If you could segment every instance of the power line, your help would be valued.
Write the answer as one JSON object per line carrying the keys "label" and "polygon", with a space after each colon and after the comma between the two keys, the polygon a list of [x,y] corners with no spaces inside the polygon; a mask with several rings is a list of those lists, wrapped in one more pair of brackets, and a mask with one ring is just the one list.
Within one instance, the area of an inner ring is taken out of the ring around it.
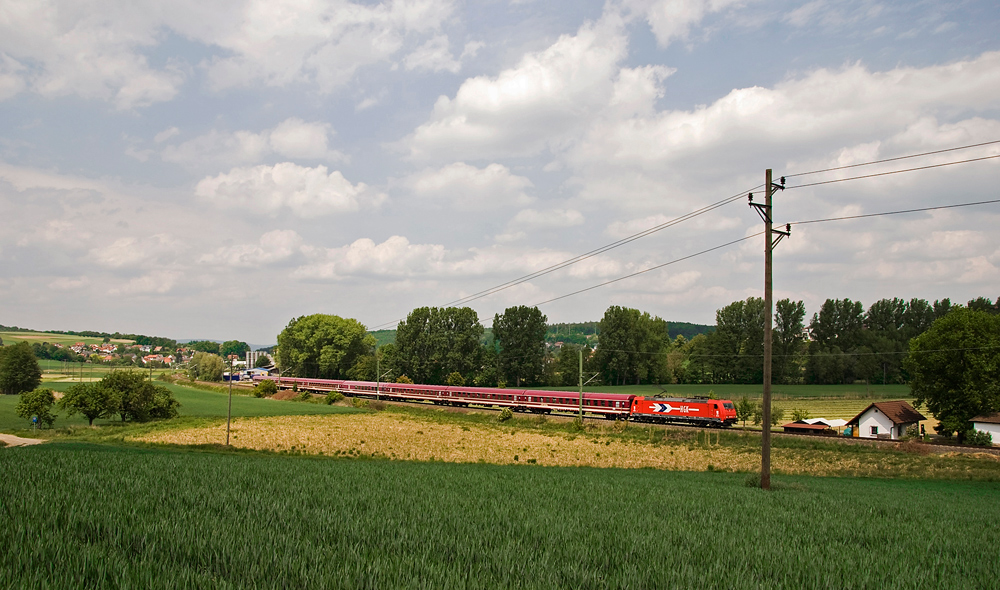
{"label": "power line", "polygon": [[1000,139],[992,141],[951,148],[944,149],[879,160],[818,170],[806,172],[785,175],[786,178],[808,175],[877,164],[919,157],[978,147],[1000,143]]}
{"label": "power line", "polygon": [[[756,186],[683,215],[574,257],[470,295],[444,304],[445,307],[471,302],[553,272],[619,247],[706,213],[743,198],[748,191],[757,190],[761,185]],[[401,318],[396,320],[375,325],[371,329],[376,329],[394,324],[405,319]]]}
{"label": "power line", "polygon": [[788,225],[798,225],[825,222],[846,220],[891,215],[937,210],[979,205],[996,203],[1000,203],[1000,199],[940,206],[910,209],[876,213],[847,216],[831,218],[808,220],[792,222]]}
{"label": "power line", "polygon": [[786,189],[793,189],[830,184],[848,181],[889,175],[935,168],[991,159],[1000,158],[1000,154],[957,161],[943,163],[892,171],[831,180],[784,187]]}
{"label": "power line", "polygon": [[534,305],[538,306],[562,299],[601,287],[671,265],[710,252],[762,235],[763,231],[758,233],[741,238],[680,258],[617,278],[570,293],[540,302]]}

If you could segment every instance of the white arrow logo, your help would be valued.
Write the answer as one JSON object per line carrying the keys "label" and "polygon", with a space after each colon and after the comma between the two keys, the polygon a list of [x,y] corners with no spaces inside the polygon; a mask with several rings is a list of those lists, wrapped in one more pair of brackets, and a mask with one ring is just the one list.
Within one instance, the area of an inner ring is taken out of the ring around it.
{"label": "white arrow logo", "polygon": [[661,403],[656,403],[654,412],[668,413],[674,409],[669,403],[665,404]]}

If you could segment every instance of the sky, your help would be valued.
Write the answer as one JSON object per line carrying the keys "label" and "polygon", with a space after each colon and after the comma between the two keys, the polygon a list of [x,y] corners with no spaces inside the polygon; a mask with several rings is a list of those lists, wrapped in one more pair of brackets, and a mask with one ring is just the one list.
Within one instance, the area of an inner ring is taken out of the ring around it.
{"label": "sky", "polygon": [[[1000,140],[1000,5],[985,1],[548,0],[218,1],[5,0],[0,15],[0,324],[42,329],[92,330],[271,344],[291,319],[316,312],[356,318],[370,328],[392,327],[417,306],[444,306],[732,197],[739,199],[606,252],[469,302],[486,326],[508,306],[540,304],[550,323],[598,320],[610,305],[634,307],[669,320],[713,324],[717,308],[764,292],[762,235],[691,258],[684,257],[761,232],[763,224],[744,196],[763,183],[766,168],[788,179],[773,201],[776,224],[998,199],[1000,158],[801,188],[794,186],[1000,154],[1000,143],[818,174],[796,174]],[[884,297],[964,300],[1000,295],[1000,204],[795,226],[774,252],[774,297],[803,300],[810,317],[827,298],[850,298],[868,305]],[[556,298],[677,259],[665,267],[568,297]]]}

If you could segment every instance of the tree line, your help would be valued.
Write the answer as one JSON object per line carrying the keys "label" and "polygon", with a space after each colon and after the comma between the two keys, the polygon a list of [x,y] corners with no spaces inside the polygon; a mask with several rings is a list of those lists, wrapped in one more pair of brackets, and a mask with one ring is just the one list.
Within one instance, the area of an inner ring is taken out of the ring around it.
{"label": "tree line", "polygon": [[[392,381],[402,378],[425,384],[457,383],[480,386],[573,386],[579,382],[581,355],[585,381],[602,385],[699,383],[712,384],[733,383],[756,384],[763,382],[763,336],[766,317],[762,298],[751,297],[717,309],[715,329],[692,336],[671,335],[669,322],[640,310],[611,305],[599,322],[579,325],[580,343],[561,337],[562,347],[552,346],[553,334],[574,335],[563,323],[556,330],[536,307],[514,306],[494,316],[492,330],[485,330],[475,310],[467,307],[423,307],[415,309],[397,326],[394,342],[380,345],[358,320],[318,314],[293,319],[277,338],[276,363],[285,376]],[[906,364],[910,341],[957,307],[998,314],[1000,303],[982,297],[956,307],[947,299],[931,302],[921,299],[882,299],[865,308],[861,302],[848,299],[827,299],[806,325],[805,303],[786,299],[776,302],[774,314],[772,381],[785,384],[906,383],[911,375]]]}

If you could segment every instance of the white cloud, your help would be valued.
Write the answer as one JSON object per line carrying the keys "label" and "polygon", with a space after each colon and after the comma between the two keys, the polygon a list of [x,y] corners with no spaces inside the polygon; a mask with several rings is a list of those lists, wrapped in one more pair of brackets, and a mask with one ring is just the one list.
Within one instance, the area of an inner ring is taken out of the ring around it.
{"label": "white cloud", "polygon": [[329,2],[301,2],[293,10],[276,2],[250,4],[240,10],[240,17],[229,19],[219,31],[205,32],[204,37],[212,43],[227,50],[232,55],[217,58],[206,64],[213,85],[218,88],[256,83],[278,86],[299,82],[312,82],[323,92],[329,92],[348,83],[359,68],[388,60],[401,49],[408,34],[418,34],[436,30],[453,13],[453,2],[449,0],[401,0],[371,5],[341,1]]}
{"label": "white cloud", "polygon": [[272,165],[234,168],[229,172],[206,178],[199,182],[195,190],[195,194],[221,207],[234,208],[257,213],[276,213],[287,208],[296,216],[307,218],[357,211],[362,207],[377,206],[385,197],[362,183],[352,184],[338,171],[329,172],[326,166],[304,167],[288,162]]}
{"label": "white cloud", "polygon": [[525,191],[533,186],[529,179],[512,174],[507,167],[494,163],[481,169],[461,162],[457,162],[438,169],[426,169],[404,180],[405,184],[420,198],[448,203],[453,207],[460,210],[488,209],[527,204],[533,200]]}
{"label": "white cloud", "polygon": [[169,293],[177,284],[183,273],[176,270],[161,269],[153,271],[142,276],[131,279],[126,283],[108,289],[108,294],[113,296],[124,295],[134,296],[149,295],[161,295]]}
{"label": "white cloud", "polygon": [[162,131],[154,136],[154,141],[157,143],[161,143],[179,134],[180,130],[175,126],[166,129]]}
{"label": "white cloud", "polygon": [[719,12],[731,7],[741,5],[744,0],[625,0],[624,6],[647,20],[660,46],[665,47],[675,40],[687,40],[691,28],[701,22],[708,14]]}
{"label": "white cloud", "polygon": [[298,268],[293,273],[294,277],[304,279],[334,280],[342,277],[361,275],[399,277],[406,277],[424,275],[441,270],[446,253],[444,246],[433,244],[412,244],[403,236],[393,236],[380,244],[376,244],[373,240],[366,238],[360,239],[344,247],[316,251],[316,261]]}
{"label": "white cloud", "polygon": [[570,209],[554,209],[546,210],[524,209],[517,214],[510,222],[511,227],[546,228],[568,227],[580,225],[584,222],[583,214],[578,211]]}
{"label": "white cloud", "polygon": [[257,244],[244,244],[220,247],[213,252],[202,255],[198,261],[204,264],[231,267],[256,268],[286,261],[301,253],[304,239],[294,230],[273,230],[262,235]]}
{"label": "white cloud", "polygon": [[430,121],[420,126],[403,143],[415,158],[486,158],[504,155],[532,155],[566,140],[566,136],[603,108],[614,94],[614,78],[618,70],[617,65],[627,54],[627,39],[621,19],[611,12],[595,23],[586,23],[574,36],[564,35],[544,51],[526,54],[516,67],[504,71],[495,77],[480,76],[466,80],[452,99],[442,95],[436,102]]}
{"label": "white cloud", "polygon": [[446,71],[457,74],[461,67],[461,63],[453,57],[449,49],[449,42],[446,35],[439,35],[434,37],[408,55],[403,59],[407,70],[413,70]]}
{"label": "white cloud", "polygon": [[157,11],[140,5],[109,4],[105,6],[57,0],[8,1],[4,7],[4,17],[0,22],[0,51],[10,58],[32,66],[23,72],[21,87],[30,89],[46,97],[77,95],[84,98],[112,101],[119,109],[130,109],[172,99],[185,78],[177,68],[169,64],[160,68],[151,67],[141,51],[159,43]]}
{"label": "white cloud", "polygon": [[[328,139],[334,132],[329,124],[318,122],[309,123],[295,117],[284,120],[272,129],[256,133],[245,130],[229,133],[215,130],[179,144],[165,146],[160,157],[165,161],[175,163],[197,170],[207,170],[256,163],[273,153],[286,158],[334,161],[344,160],[343,154],[329,148]],[[161,142],[178,133],[169,133],[177,128],[173,128],[157,135],[154,141]]]}

